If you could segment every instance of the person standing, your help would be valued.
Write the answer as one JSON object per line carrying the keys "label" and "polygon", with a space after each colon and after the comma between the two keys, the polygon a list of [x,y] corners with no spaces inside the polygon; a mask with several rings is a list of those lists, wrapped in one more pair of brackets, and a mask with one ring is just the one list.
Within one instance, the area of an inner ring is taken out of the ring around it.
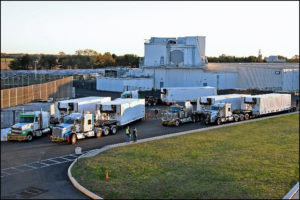
{"label": "person standing", "polygon": [[129,142],[130,140],[131,130],[130,132],[130,128],[129,125],[126,129],[125,133],[126,135],[126,142]]}
{"label": "person standing", "polygon": [[137,131],[136,126],[133,131],[133,141],[136,142],[137,140]]}

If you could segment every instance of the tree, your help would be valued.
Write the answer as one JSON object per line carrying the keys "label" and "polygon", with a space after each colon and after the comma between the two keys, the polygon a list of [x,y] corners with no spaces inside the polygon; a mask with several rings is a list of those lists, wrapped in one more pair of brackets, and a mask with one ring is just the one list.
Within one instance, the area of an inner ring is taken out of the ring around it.
{"label": "tree", "polygon": [[51,69],[55,66],[57,65],[57,57],[53,55],[42,55],[39,61],[39,64],[42,68]]}

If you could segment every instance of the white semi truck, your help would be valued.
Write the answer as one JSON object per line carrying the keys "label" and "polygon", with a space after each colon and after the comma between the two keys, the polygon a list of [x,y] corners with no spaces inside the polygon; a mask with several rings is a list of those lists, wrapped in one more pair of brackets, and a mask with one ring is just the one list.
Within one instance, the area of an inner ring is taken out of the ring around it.
{"label": "white semi truck", "polygon": [[196,101],[198,97],[207,96],[217,95],[217,89],[214,87],[207,86],[205,87],[175,87],[161,88],[161,101],[168,104],[171,103],[176,103],[188,101]]}
{"label": "white semi truck", "polygon": [[232,109],[232,107],[236,107],[235,103],[219,103],[212,105],[210,111],[205,111],[205,124],[211,123],[215,123],[219,125],[226,122],[233,121],[246,120],[264,115],[269,114],[286,111],[292,111],[297,110],[293,107],[291,107],[291,94],[282,94],[272,93],[268,94],[249,96],[243,97],[238,104],[242,106],[238,109]]}
{"label": "white semi truck", "polygon": [[32,141],[33,137],[37,136],[38,137],[43,135],[44,134],[51,133],[50,117],[50,113],[42,111],[27,112],[20,114],[20,122],[12,126],[10,131],[8,132],[7,139],[10,140],[16,140],[21,141],[23,140]]}
{"label": "white semi truck", "polygon": [[78,139],[82,139],[88,137],[100,137],[101,135],[97,129],[94,125],[94,115],[90,113],[72,113],[69,115],[64,117],[64,122],[54,127],[53,126],[52,135],[50,138],[52,142],[58,142],[67,141],[71,144],[75,144],[77,140]]}
{"label": "white semi truck", "polygon": [[111,101],[111,97],[100,97],[90,96],[92,97],[88,97],[73,99],[62,101],[56,102],[55,105],[55,113],[54,118],[52,123],[57,123],[61,121],[63,121],[63,117],[68,115],[74,112],[85,112],[90,111],[88,112],[94,113],[96,108],[96,104],[99,103]]}
{"label": "white semi truck", "polygon": [[103,127],[103,133],[104,135],[108,135],[109,133],[116,134],[117,132],[117,128],[120,127],[124,126],[134,121],[136,121],[145,117],[145,100],[143,99],[133,99],[129,98],[121,99],[123,98],[119,98],[112,101],[99,104],[97,104],[97,108],[100,112],[100,117],[97,118],[96,122],[96,126],[99,127]]}

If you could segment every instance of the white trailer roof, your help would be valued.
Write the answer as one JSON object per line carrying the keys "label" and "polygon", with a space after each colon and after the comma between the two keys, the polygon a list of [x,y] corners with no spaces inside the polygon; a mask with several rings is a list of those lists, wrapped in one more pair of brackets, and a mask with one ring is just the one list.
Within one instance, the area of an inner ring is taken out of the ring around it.
{"label": "white trailer roof", "polygon": [[114,100],[109,102],[99,103],[98,104],[106,105],[110,105],[123,104],[127,103],[134,102],[141,100],[141,99],[124,98],[123,98],[118,98]]}
{"label": "white trailer roof", "polygon": [[242,94],[228,94],[226,95],[218,95],[210,96],[200,97],[203,98],[207,98],[205,99],[210,98],[214,98],[216,101],[219,100],[231,98],[244,97],[248,97],[252,95]]}
{"label": "white trailer roof", "polygon": [[207,89],[216,88],[214,87],[209,86],[206,86],[202,87],[165,87],[161,89],[194,89],[198,88]]}
{"label": "white trailer roof", "polygon": [[74,99],[67,100],[61,101],[58,102],[63,103],[72,103],[70,102],[74,103],[86,101],[93,100],[99,100],[104,98],[108,98],[106,97],[100,97],[92,96],[90,97],[86,97]]}
{"label": "white trailer roof", "polygon": [[291,95],[289,94],[274,93],[269,93],[271,94],[268,94],[254,95],[250,97],[257,98],[263,98],[274,97],[284,95]]}

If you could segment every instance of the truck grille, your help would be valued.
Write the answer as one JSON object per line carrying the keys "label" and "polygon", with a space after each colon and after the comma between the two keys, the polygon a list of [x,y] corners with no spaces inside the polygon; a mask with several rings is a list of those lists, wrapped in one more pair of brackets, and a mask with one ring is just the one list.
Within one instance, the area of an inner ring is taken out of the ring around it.
{"label": "truck grille", "polygon": [[52,135],[56,137],[62,137],[62,129],[58,127],[53,127],[52,131]]}
{"label": "truck grille", "polygon": [[22,133],[22,129],[20,128],[12,128],[12,132],[11,130],[12,134],[21,134]]}

